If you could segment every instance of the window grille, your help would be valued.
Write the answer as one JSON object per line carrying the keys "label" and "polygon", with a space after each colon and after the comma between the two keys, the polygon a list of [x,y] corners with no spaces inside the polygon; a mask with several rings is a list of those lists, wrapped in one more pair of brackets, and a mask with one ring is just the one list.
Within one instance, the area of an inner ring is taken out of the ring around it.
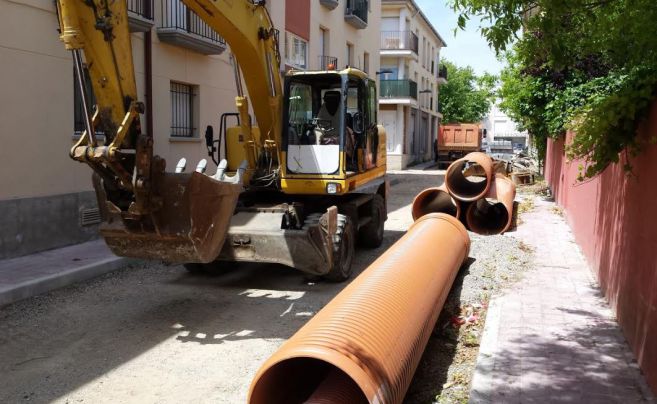
{"label": "window grille", "polygon": [[196,130],[194,123],[194,86],[175,82],[171,82],[170,86],[171,102],[171,137],[194,137]]}

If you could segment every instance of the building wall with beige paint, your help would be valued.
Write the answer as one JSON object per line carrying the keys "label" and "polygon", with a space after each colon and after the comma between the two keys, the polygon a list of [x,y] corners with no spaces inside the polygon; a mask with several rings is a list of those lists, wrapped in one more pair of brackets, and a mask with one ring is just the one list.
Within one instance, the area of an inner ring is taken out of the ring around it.
{"label": "building wall with beige paint", "polygon": [[[332,10],[321,4],[319,0],[311,0],[310,22],[309,63],[309,69],[315,70],[321,69],[320,56],[332,56],[337,58],[337,68],[343,68],[348,64],[367,72],[372,78],[376,80],[376,73],[379,69],[379,60],[378,55],[381,6],[381,0],[369,0],[368,7],[367,27],[359,30],[345,20],[345,10],[348,0],[340,0],[337,7]],[[348,53],[351,53],[352,60],[348,60]],[[348,46],[351,46],[351,52],[348,51]]]}
{"label": "building wall with beige paint", "polygon": [[[0,251],[0,259],[17,256],[87,240],[97,237],[97,226],[82,226],[80,221],[81,212],[95,209],[96,203],[91,184],[91,169],[67,157],[74,140],[74,95],[72,58],[58,38],[58,25],[53,2],[38,0],[0,0],[0,85],[3,95],[0,105]],[[153,111],[154,120],[155,152],[167,159],[167,169],[172,171],[180,157],[187,157],[189,170],[194,168],[199,159],[207,157],[203,135],[207,125],[212,125],[217,135],[221,113],[234,111],[235,86],[228,52],[208,56],[185,47],[162,42],[156,34],[162,23],[164,0],[154,0],[152,37]],[[192,85],[195,93],[194,136],[190,138],[171,138],[171,81]],[[133,33],[132,37],[135,68],[140,100],[145,100],[144,33]],[[271,14],[281,23],[281,9],[275,8]]]}
{"label": "building wall with beige paint", "polygon": [[[433,152],[433,144],[442,115],[439,111],[438,100],[439,85],[446,82],[445,78],[439,76],[440,49],[446,45],[438,32],[414,0],[381,0],[381,32],[379,36],[380,56],[380,70],[387,73],[381,74],[380,109],[380,120],[386,128],[387,136],[388,169],[402,169],[413,163],[417,163],[431,159]],[[418,90],[413,94],[409,94],[404,91],[411,82]],[[410,44],[413,34],[417,39],[417,47]],[[399,81],[403,86],[394,83],[388,84],[386,80]]]}

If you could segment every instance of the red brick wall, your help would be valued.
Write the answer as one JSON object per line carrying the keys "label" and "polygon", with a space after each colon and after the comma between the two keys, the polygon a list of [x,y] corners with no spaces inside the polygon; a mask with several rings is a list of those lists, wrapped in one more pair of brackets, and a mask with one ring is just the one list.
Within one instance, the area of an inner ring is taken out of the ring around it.
{"label": "red brick wall", "polygon": [[285,20],[286,30],[297,35],[306,40],[310,40],[310,0],[286,0]]}
{"label": "red brick wall", "polygon": [[[564,147],[572,138],[572,134],[568,134],[565,139],[549,140],[545,169],[546,179],[554,193],[557,203],[565,209],[566,216],[578,243],[597,277],[604,293],[617,313],[618,321],[653,391],[657,392],[657,145],[648,146],[643,153],[631,160],[634,175],[629,177],[622,167],[625,157],[593,179],[577,182],[579,161],[568,162],[564,154]],[[649,121],[638,135],[644,138],[651,134],[657,136],[657,103],[653,106]]]}

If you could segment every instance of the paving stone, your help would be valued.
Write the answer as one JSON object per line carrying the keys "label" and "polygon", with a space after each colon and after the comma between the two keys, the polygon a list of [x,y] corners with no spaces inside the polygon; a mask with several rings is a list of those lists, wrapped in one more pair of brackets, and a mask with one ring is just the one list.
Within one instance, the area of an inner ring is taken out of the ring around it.
{"label": "paving stone", "polygon": [[491,300],[470,397],[470,403],[548,403],[553,402],[576,403],[655,403],[654,399],[633,359],[632,354],[581,253],[565,220],[551,211],[552,203],[536,200],[534,211],[523,215],[523,222],[513,235],[535,249],[534,267],[511,290]]}

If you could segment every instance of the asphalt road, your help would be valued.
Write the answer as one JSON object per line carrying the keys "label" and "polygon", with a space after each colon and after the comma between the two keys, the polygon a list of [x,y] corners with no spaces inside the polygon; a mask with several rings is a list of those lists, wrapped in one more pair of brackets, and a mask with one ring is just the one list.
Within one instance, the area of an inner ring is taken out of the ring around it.
{"label": "asphalt road", "polygon": [[[279,265],[231,264],[222,275],[211,277],[190,276],[182,266],[149,264],[124,269],[93,280],[16,303],[0,309],[0,402],[117,403],[174,403],[187,402],[238,403],[245,402],[252,378],[261,364],[287,339],[346,285],[327,283]],[[375,250],[358,250],[354,265],[357,274],[401,236],[411,223],[410,204],[419,190],[442,183],[442,177],[436,172],[391,175],[396,181],[389,203],[384,245]]]}

